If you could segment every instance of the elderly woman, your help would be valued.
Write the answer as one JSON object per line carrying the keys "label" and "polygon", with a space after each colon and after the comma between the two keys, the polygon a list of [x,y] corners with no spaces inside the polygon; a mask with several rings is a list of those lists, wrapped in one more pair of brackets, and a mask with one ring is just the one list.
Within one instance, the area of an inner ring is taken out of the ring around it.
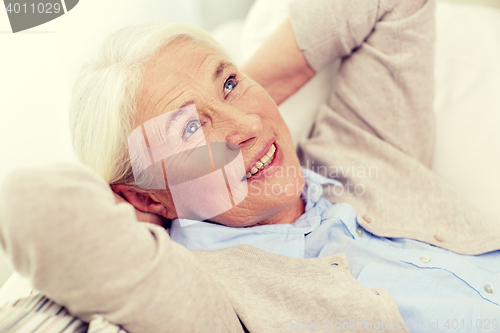
{"label": "elderly woman", "polygon": [[[115,33],[104,44],[100,54],[84,67],[76,84],[72,113],[72,127],[77,155],[93,172],[78,166],[60,166],[17,171],[3,187],[0,198],[2,231],[0,240],[19,272],[31,278],[35,287],[85,321],[97,314],[131,332],[249,331],[254,332],[285,331],[302,328],[415,331],[444,330],[456,320],[474,332],[478,324],[498,327],[500,278],[498,225],[479,220],[459,201],[444,208],[445,200],[456,199],[427,168],[432,157],[431,82],[433,1],[364,1],[314,2],[298,1],[291,6],[291,16],[244,68],[267,90],[237,69],[211,37],[196,29],[178,25],[134,26]],[[346,56],[334,82],[335,92],[327,106],[323,107],[310,140],[301,145],[301,154],[324,164],[349,161],[352,156],[380,164],[382,176],[366,184],[368,192],[362,196],[329,196],[334,205],[319,193],[323,185],[346,186],[349,176],[333,181],[301,167],[287,129],[276,107],[330,60]],[[177,186],[195,179],[193,175],[211,176],[221,169],[219,183],[208,181],[180,198],[197,201],[200,207],[185,207],[176,200]],[[222,202],[229,208],[198,223],[183,227],[182,222],[195,219]],[[162,226],[166,220],[173,220],[169,235]],[[226,169],[226,163],[237,161],[235,169]],[[235,156],[221,164],[219,156]],[[419,199],[407,208],[408,197]],[[358,220],[356,211],[370,214]],[[410,211],[415,217],[397,218]],[[428,126],[429,134],[416,126]],[[335,33],[319,34],[331,28]]]}

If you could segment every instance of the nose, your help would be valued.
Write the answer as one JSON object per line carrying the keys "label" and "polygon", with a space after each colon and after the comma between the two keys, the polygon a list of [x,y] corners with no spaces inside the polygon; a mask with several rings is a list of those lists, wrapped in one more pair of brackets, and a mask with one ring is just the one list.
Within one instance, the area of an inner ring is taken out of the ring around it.
{"label": "nose", "polygon": [[263,127],[261,119],[259,115],[252,113],[247,113],[243,111],[233,109],[228,116],[231,117],[231,125],[226,134],[225,141],[236,144],[241,147],[251,145],[255,139],[263,132]]}

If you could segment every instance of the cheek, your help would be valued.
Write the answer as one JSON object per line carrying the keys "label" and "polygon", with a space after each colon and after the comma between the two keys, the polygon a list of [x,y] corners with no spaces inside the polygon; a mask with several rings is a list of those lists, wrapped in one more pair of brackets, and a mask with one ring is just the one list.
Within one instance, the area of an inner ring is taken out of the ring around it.
{"label": "cheek", "polygon": [[167,189],[165,190],[157,190],[154,192],[160,203],[162,205],[166,208],[168,214],[167,218],[172,219],[178,217],[177,212],[175,208],[174,202],[168,185],[168,180],[167,183]]}
{"label": "cheek", "polygon": [[279,115],[278,109],[275,103],[269,95],[263,88],[256,84],[254,84],[243,93],[243,96],[237,101],[251,113],[258,114],[262,119],[269,118],[274,118]]}

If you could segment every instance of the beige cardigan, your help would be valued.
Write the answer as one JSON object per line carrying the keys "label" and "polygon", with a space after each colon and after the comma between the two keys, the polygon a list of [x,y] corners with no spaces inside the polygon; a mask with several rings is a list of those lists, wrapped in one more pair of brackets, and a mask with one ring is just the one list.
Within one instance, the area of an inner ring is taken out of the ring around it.
{"label": "beige cardigan", "polygon": [[[311,166],[307,161],[314,161],[313,170],[341,181],[344,185],[344,193],[328,188],[324,194],[331,202],[350,203],[358,213],[358,223],[367,230],[379,236],[411,238],[464,254],[479,254],[500,249],[500,222],[483,214],[459,195],[430,169],[434,151],[435,129],[433,107],[434,88],[433,75],[435,29],[433,16],[435,4],[433,0],[398,0],[302,1],[298,0],[290,6],[291,20],[298,44],[312,67],[318,71],[334,59],[344,57],[339,70],[335,73],[332,92],[327,103],[320,108],[310,138],[299,143],[299,155],[303,164]],[[469,173],[463,177],[475,177]]]}
{"label": "beige cardigan", "polygon": [[109,321],[120,325],[130,332],[242,332],[241,321],[250,332],[287,332],[306,325],[349,326],[353,332],[369,331],[372,324],[389,326],[402,333],[403,321],[390,294],[384,289],[362,287],[351,274],[345,255],[341,253],[323,258],[307,259],[291,258],[268,253],[246,245],[214,251],[190,251],[170,240],[167,232],[159,226],[137,222],[133,207],[127,203],[116,204],[108,185],[97,175],[85,168],[75,165],[53,165],[45,167],[18,170],[0,187],[0,243],[13,262],[17,271],[31,279],[35,288],[85,321],[90,321],[92,314],[99,314]]}

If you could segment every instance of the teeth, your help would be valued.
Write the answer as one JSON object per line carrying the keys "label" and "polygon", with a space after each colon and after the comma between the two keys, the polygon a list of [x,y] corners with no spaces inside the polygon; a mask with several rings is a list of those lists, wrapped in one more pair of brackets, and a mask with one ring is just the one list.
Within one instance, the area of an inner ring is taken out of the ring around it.
{"label": "teeth", "polygon": [[257,162],[255,164],[250,171],[246,175],[246,179],[250,178],[256,173],[269,165],[272,161],[274,157],[274,154],[276,150],[276,147],[272,144],[268,152]]}
{"label": "teeth", "polygon": [[270,159],[273,155],[276,150],[276,149],[273,143],[270,148],[268,152],[259,160],[263,163],[264,163]]}

